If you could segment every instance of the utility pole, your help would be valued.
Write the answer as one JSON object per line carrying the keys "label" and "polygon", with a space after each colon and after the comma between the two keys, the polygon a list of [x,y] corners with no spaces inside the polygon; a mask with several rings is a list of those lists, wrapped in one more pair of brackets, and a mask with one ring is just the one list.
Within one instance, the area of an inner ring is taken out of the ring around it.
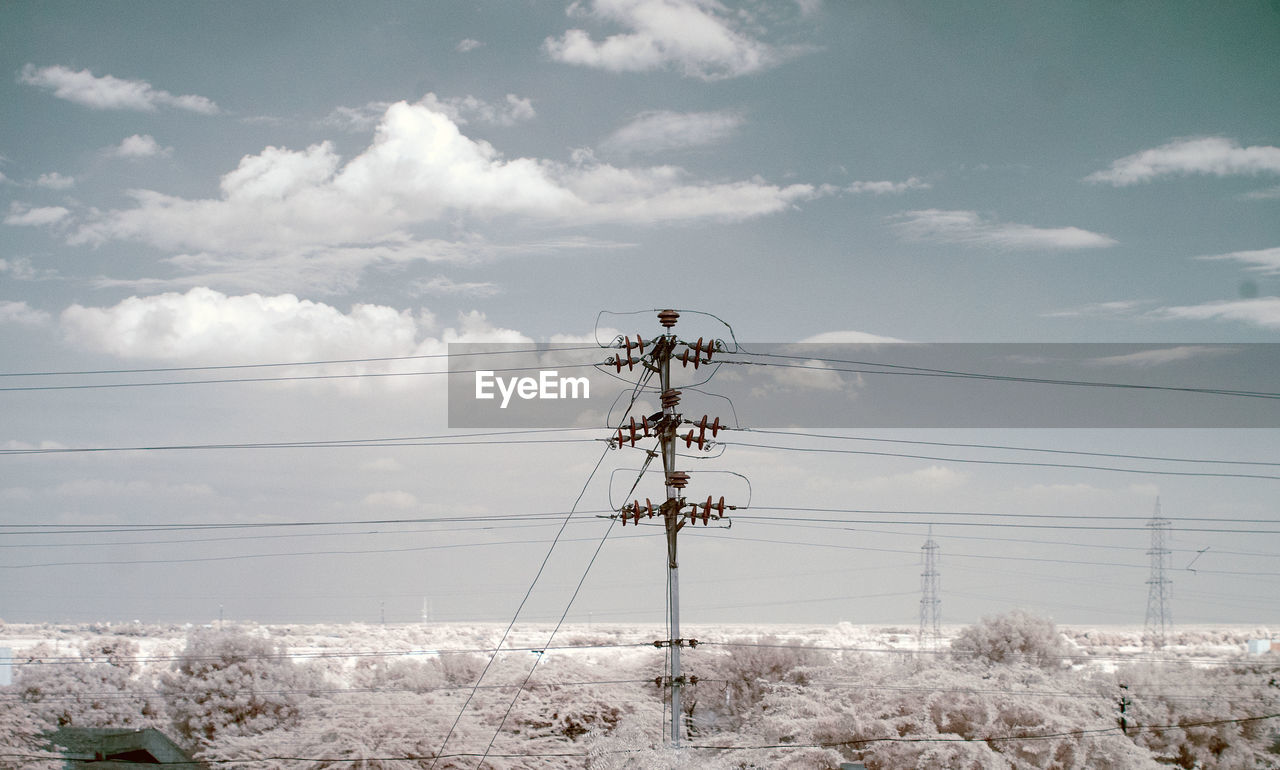
{"label": "utility pole", "polygon": [[1171,580],[1166,577],[1170,551],[1168,547],[1168,535],[1171,529],[1171,522],[1161,515],[1160,501],[1157,496],[1153,517],[1147,523],[1151,533],[1151,545],[1147,553],[1150,557],[1150,576],[1147,581],[1148,595],[1144,633],[1144,643],[1149,641],[1155,650],[1162,649],[1172,628],[1172,618],[1169,606]]}
{"label": "utility pole", "polygon": [[940,640],[940,615],[939,574],[937,570],[937,553],[939,547],[932,537],[932,525],[929,524],[927,540],[922,547],[924,569],[921,574],[920,624],[919,628],[918,647],[920,651],[936,649]]}
{"label": "utility pole", "polygon": [[[611,444],[619,449],[628,444],[634,448],[638,439],[657,437],[663,466],[665,499],[656,510],[661,515],[667,543],[667,576],[670,638],[653,642],[657,648],[670,648],[669,675],[656,681],[671,688],[671,747],[681,748],[684,731],[682,692],[683,685],[696,683],[696,677],[684,677],[680,652],[684,646],[695,647],[698,640],[682,638],[680,627],[678,552],[678,532],[688,523],[695,523],[700,516],[704,526],[727,519],[725,509],[734,510],[738,506],[726,506],[723,495],[715,505],[709,495],[704,504],[688,503],[682,495],[690,480],[689,473],[677,469],[677,440],[684,440],[687,448],[696,444],[700,450],[711,446],[706,434],[709,429],[713,440],[721,428],[719,417],[709,426],[707,415],[697,422],[684,420],[678,409],[681,393],[672,386],[671,365],[673,358],[695,369],[710,362],[713,352],[724,347],[713,341],[704,343],[701,337],[695,343],[682,342],[672,331],[680,314],[670,309],[658,312],[659,323],[668,331],[652,341],[650,354],[645,355],[645,341],[638,336],[634,344],[628,336],[615,343],[626,351],[608,361],[621,373],[624,367],[630,372],[638,365],[658,376],[662,411],[642,418],[638,424],[633,416],[626,427],[619,426]],[[613,515],[625,526],[629,518],[638,526],[642,517],[653,519],[656,509],[649,499],[643,506],[636,500]],[[693,427],[682,437],[678,430],[684,423]],[[638,353],[637,359],[631,356],[633,349]]]}

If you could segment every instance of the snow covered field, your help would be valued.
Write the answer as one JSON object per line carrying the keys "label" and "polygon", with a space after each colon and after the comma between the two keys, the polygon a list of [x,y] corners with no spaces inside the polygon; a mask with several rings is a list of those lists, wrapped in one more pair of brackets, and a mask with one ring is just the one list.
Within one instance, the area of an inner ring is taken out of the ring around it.
{"label": "snow covered field", "polygon": [[35,734],[37,725],[159,726],[205,759],[232,767],[308,767],[325,758],[352,768],[431,767],[494,767],[839,767],[842,762],[863,761],[867,767],[1188,768],[1278,767],[1276,714],[1280,711],[1277,656],[1247,654],[1247,640],[1269,637],[1269,628],[1208,626],[1179,627],[1162,650],[1143,648],[1141,626],[1054,627],[1048,619],[1012,612],[971,626],[945,626],[939,644],[921,651],[914,627],[852,625],[686,626],[683,692],[687,750],[671,753],[668,688],[661,686],[667,652],[653,644],[666,634],[659,625],[568,625],[558,630],[537,623],[507,628],[492,624],[146,626],[139,624],[10,624],[0,627],[0,647],[10,647],[16,685],[0,689],[0,717]]}

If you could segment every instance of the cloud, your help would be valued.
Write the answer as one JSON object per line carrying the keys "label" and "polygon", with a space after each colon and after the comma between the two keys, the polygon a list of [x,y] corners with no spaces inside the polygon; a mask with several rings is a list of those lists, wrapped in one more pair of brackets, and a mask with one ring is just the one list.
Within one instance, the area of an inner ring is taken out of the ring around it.
{"label": "cloud", "polygon": [[[457,126],[465,125],[470,121],[508,127],[535,118],[536,114],[530,99],[508,94],[502,102],[496,104],[473,96],[441,98],[429,92],[417,103],[433,112],[443,114]],[[372,101],[360,107],[339,106],[322,120],[321,124],[352,133],[363,133],[373,129],[381,123],[392,103],[380,101]]]}
{"label": "cloud", "polygon": [[1070,250],[1109,247],[1117,242],[1108,236],[1073,227],[1045,228],[1022,224],[997,222],[972,211],[927,209],[905,212],[894,217],[893,227],[903,236],[913,240],[940,242],[989,247],[1004,250]]}
{"label": "cloud", "polygon": [[128,481],[93,479],[81,479],[62,483],[50,490],[53,495],[67,497],[84,497],[91,498],[128,496],[148,496],[161,495],[175,497],[205,497],[214,494],[214,490],[208,484],[158,484],[143,480]]}
{"label": "cloud", "polygon": [[1040,317],[1055,318],[1097,317],[1104,318],[1124,318],[1133,316],[1141,307],[1152,304],[1150,300],[1120,300],[1114,301],[1091,303],[1080,307],[1042,313]]}
{"label": "cloud", "polygon": [[95,109],[118,109],[144,111],[154,111],[161,106],[174,108],[209,115],[216,114],[220,111],[215,103],[203,96],[191,95],[175,96],[167,91],[155,89],[147,81],[122,79],[109,75],[95,77],[89,69],[78,71],[58,65],[39,68],[29,62],[23,68],[18,78],[19,82],[52,91],[56,97]]}
{"label": "cloud", "polygon": [[15,280],[36,280],[42,277],[42,273],[51,271],[37,271],[32,264],[30,258],[26,257],[0,258],[0,274],[6,273]]}
{"label": "cloud", "polygon": [[162,147],[150,134],[144,135],[135,134],[123,139],[119,145],[108,150],[108,154],[115,157],[130,159],[139,159],[170,155],[173,151],[173,147]]}
{"label": "cloud", "polygon": [[1244,200],[1273,200],[1280,199],[1280,185],[1248,192],[1238,196]]}
{"label": "cloud", "polygon": [[99,213],[76,230],[72,243],[95,244],[110,240],[139,240],[159,248],[196,255],[235,255],[239,258],[321,254],[337,260],[347,251],[421,249],[407,229],[460,216],[483,218],[510,217],[569,225],[596,223],[644,224],[710,219],[734,221],[777,213],[823,193],[812,185],[777,186],[758,179],[711,183],[690,181],[686,172],[675,166],[621,168],[582,158],[572,165],[533,158],[504,158],[491,144],[465,136],[449,116],[426,105],[400,102],[387,109],[368,148],[344,164],[328,141],[300,151],[274,147],[243,157],[237,167],[223,176],[217,199],[187,199],[147,190],[133,190],[134,208]]}
{"label": "cloud", "polygon": [[1226,348],[1201,345],[1181,345],[1172,347],[1154,349],[1125,354],[1088,359],[1087,363],[1106,366],[1121,366],[1145,368],[1203,357],[1221,355],[1230,351]]}
{"label": "cloud", "polygon": [[371,101],[360,107],[337,106],[330,114],[320,121],[321,125],[336,128],[343,131],[353,133],[362,133],[375,128],[392,103],[383,101]]}
{"label": "cloud", "polygon": [[[203,287],[185,292],[130,297],[110,307],[87,307],[75,303],[62,312],[58,321],[64,338],[75,347],[125,358],[184,362],[207,361],[301,361],[408,356],[447,352],[447,342],[529,342],[528,338],[516,331],[493,327],[481,313],[460,315],[457,327],[436,331],[432,314],[363,303],[355,304],[345,313],[335,307],[285,294],[271,296],[256,294],[231,296]],[[363,369],[344,366],[342,371],[386,371],[419,370],[430,364],[419,361],[370,364]]]}
{"label": "cloud", "polygon": [[905,340],[858,331],[829,331],[810,336],[799,341],[801,343],[830,344],[869,344],[892,343],[905,343]]}
{"label": "cloud", "polygon": [[543,50],[556,61],[615,72],[641,72],[673,67],[686,76],[710,80],[735,77],[760,71],[777,63],[782,57],[774,48],[738,30],[735,15],[715,0],[591,0],[588,8],[576,2],[569,7],[569,13],[624,28],[627,32],[612,35],[601,41],[594,40],[583,29],[570,29],[558,38],[546,38]]}
{"label": "cloud", "polygon": [[13,226],[45,226],[55,224],[62,221],[70,214],[69,210],[61,206],[41,207],[30,207],[17,201],[10,204],[10,211],[4,220],[5,224]]}
{"label": "cloud", "polygon": [[44,311],[32,308],[24,301],[0,301],[0,325],[9,324],[31,327],[39,327],[47,325],[51,320],[50,314]]}
{"label": "cloud", "polygon": [[808,391],[831,392],[845,392],[852,397],[864,382],[860,374],[854,374],[847,382],[840,372],[834,370],[825,362],[812,359],[796,362],[795,368],[771,368],[760,383],[750,390],[752,397],[760,397],[782,393],[792,393]]}
{"label": "cloud", "polygon": [[429,92],[420,102],[430,110],[446,114],[456,125],[465,125],[470,119],[491,125],[510,126],[532,119],[537,116],[530,99],[507,94],[503,102],[496,104],[471,96],[442,99]]}
{"label": "cloud", "polygon": [[455,47],[455,51],[462,53],[467,53],[480,47],[484,44],[476,39],[466,38],[459,41]]}
{"label": "cloud", "polygon": [[54,190],[66,190],[74,187],[75,183],[74,177],[64,176],[57,172],[51,172],[39,176],[35,183],[39,187]]}
{"label": "cloud", "polygon": [[638,114],[631,122],[617,130],[601,143],[601,149],[624,153],[654,153],[719,143],[735,133],[744,121],[743,115],[729,111],[721,111],[682,113],[667,111],[651,111]]}
{"label": "cloud", "polygon": [[406,468],[397,459],[390,457],[384,457],[364,462],[359,466],[361,471],[377,473],[390,473],[403,471]]}
{"label": "cloud", "polygon": [[1280,328],[1280,297],[1263,297],[1259,298],[1211,302],[1197,305],[1166,307],[1152,312],[1155,317],[1167,320],[1216,320],[1240,322],[1265,328]]}
{"label": "cloud", "polygon": [[915,177],[911,177],[902,182],[884,181],[855,181],[845,188],[848,192],[856,194],[869,193],[874,195],[901,194],[911,190],[924,189],[931,189],[932,185]]}
{"label": "cloud", "polygon": [[1216,255],[1210,255],[1195,257],[1200,260],[1227,260],[1241,262],[1249,265],[1248,269],[1268,275],[1280,275],[1280,246],[1265,249],[1240,251]]}
{"label": "cloud", "polygon": [[410,288],[412,292],[418,295],[445,296],[461,296],[488,297],[498,294],[501,290],[496,284],[488,282],[456,282],[444,276],[437,276],[428,280],[420,280],[413,283]]}
{"label": "cloud", "polygon": [[916,492],[923,490],[953,489],[964,484],[968,478],[968,474],[949,468],[936,465],[932,465],[916,470],[902,473],[857,479],[850,482],[849,487],[863,492],[905,490]]}
{"label": "cloud", "polygon": [[365,496],[361,502],[365,506],[376,508],[386,508],[402,510],[412,509],[419,504],[418,498],[410,492],[396,490],[371,493]]}
{"label": "cloud", "polygon": [[1280,174],[1280,148],[1268,146],[1241,147],[1236,141],[1219,137],[1204,137],[1178,140],[1116,160],[1108,169],[1091,174],[1084,179],[1088,182],[1110,184],[1118,187],[1148,182],[1163,177],[1198,174],[1222,177],[1239,175]]}

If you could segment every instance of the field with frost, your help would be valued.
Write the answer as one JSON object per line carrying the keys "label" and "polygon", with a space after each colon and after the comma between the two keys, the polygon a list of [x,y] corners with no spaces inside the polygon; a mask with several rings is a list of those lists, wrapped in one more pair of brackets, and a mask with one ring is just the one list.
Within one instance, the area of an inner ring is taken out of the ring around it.
{"label": "field with frost", "polygon": [[684,750],[670,751],[669,691],[662,679],[668,651],[652,644],[667,635],[660,625],[588,625],[514,627],[503,642],[504,626],[456,624],[195,627],[130,624],[0,625],[0,646],[12,649],[12,682],[0,695],[0,767],[40,767],[41,734],[54,726],[159,727],[203,759],[228,767],[474,768],[579,767],[835,768],[858,761],[869,767],[1037,768],[1280,767],[1276,736],[1280,726],[1280,662],[1275,654],[1247,655],[1246,641],[1270,636],[1267,628],[1182,627],[1159,652],[1143,647],[1141,627],[1056,627],[1046,619],[1016,611],[969,626],[944,627],[942,639],[921,649],[914,628],[832,625],[685,627],[682,635],[698,644],[682,648]]}

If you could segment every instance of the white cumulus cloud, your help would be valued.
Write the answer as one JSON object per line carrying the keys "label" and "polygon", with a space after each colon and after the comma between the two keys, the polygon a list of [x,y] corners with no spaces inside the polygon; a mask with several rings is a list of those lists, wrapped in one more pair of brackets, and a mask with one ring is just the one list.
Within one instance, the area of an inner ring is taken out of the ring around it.
{"label": "white cumulus cloud", "polygon": [[198,95],[175,95],[156,88],[146,81],[121,79],[110,75],[96,76],[88,69],[78,71],[59,65],[40,67],[28,63],[22,69],[18,79],[21,83],[52,91],[55,97],[96,109],[113,109],[153,111],[163,106],[204,114],[216,114],[220,110],[212,100]]}
{"label": "white cumulus cloud", "polygon": [[108,154],[115,157],[130,159],[138,159],[171,155],[173,147],[163,147],[149,134],[141,135],[135,134],[123,139],[119,145],[108,150]]}
{"label": "white cumulus cloud", "polygon": [[324,252],[331,255],[346,249],[402,247],[413,242],[404,228],[461,215],[490,218],[508,216],[567,224],[609,222],[648,223],[712,218],[733,221],[775,213],[822,193],[812,185],[777,186],[758,179],[711,183],[696,182],[675,166],[621,168],[589,160],[568,164],[533,158],[506,158],[489,143],[467,137],[447,114],[428,105],[401,102],[388,107],[368,148],[345,164],[328,141],[300,150],[272,147],[242,158],[237,168],[223,175],[219,199],[187,199],[147,190],[132,190],[135,207],[102,213],[78,227],[73,243],[99,243],[111,239],[136,240],[183,253],[258,256]]}
{"label": "white cumulus cloud", "polygon": [[1003,250],[1071,250],[1108,247],[1117,242],[1108,236],[1075,227],[1046,228],[1023,224],[998,222],[973,211],[928,209],[905,212],[892,218],[894,228],[908,239],[988,247]]}
{"label": "white cumulus cloud", "polygon": [[466,53],[482,46],[483,42],[470,38],[464,38],[457,43],[455,47],[456,52]]}
{"label": "white cumulus cloud", "polygon": [[1178,140],[1116,160],[1107,169],[1090,174],[1084,181],[1109,184],[1119,187],[1147,182],[1163,177],[1198,174],[1222,177],[1237,175],[1280,174],[1280,148],[1271,146],[1257,146],[1243,147],[1233,140],[1219,137],[1203,137]]}
{"label": "white cumulus cloud", "polygon": [[[229,295],[202,287],[182,293],[134,296],[108,307],[69,306],[58,318],[63,336],[74,346],[127,359],[145,359],[183,362],[202,361],[277,362],[408,356],[447,352],[447,342],[529,342],[529,338],[515,331],[493,327],[481,313],[460,315],[456,328],[436,330],[432,314],[370,304],[355,304],[346,313],[335,307],[290,295]],[[425,362],[409,361],[408,366],[421,369]]]}
{"label": "white cumulus cloud", "polygon": [[627,31],[596,40],[584,29],[570,29],[558,38],[546,38],[543,49],[556,61],[617,72],[644,71],[673,67],[685,75],[709,80],[735,77],[759,71],[777,63],[781,57],[775,49],[737,28],[739,17],[716,0],[591,0],[587,6],[576,2],[568,8],[571,16],[583,16],[597,22],[622,28]]}

